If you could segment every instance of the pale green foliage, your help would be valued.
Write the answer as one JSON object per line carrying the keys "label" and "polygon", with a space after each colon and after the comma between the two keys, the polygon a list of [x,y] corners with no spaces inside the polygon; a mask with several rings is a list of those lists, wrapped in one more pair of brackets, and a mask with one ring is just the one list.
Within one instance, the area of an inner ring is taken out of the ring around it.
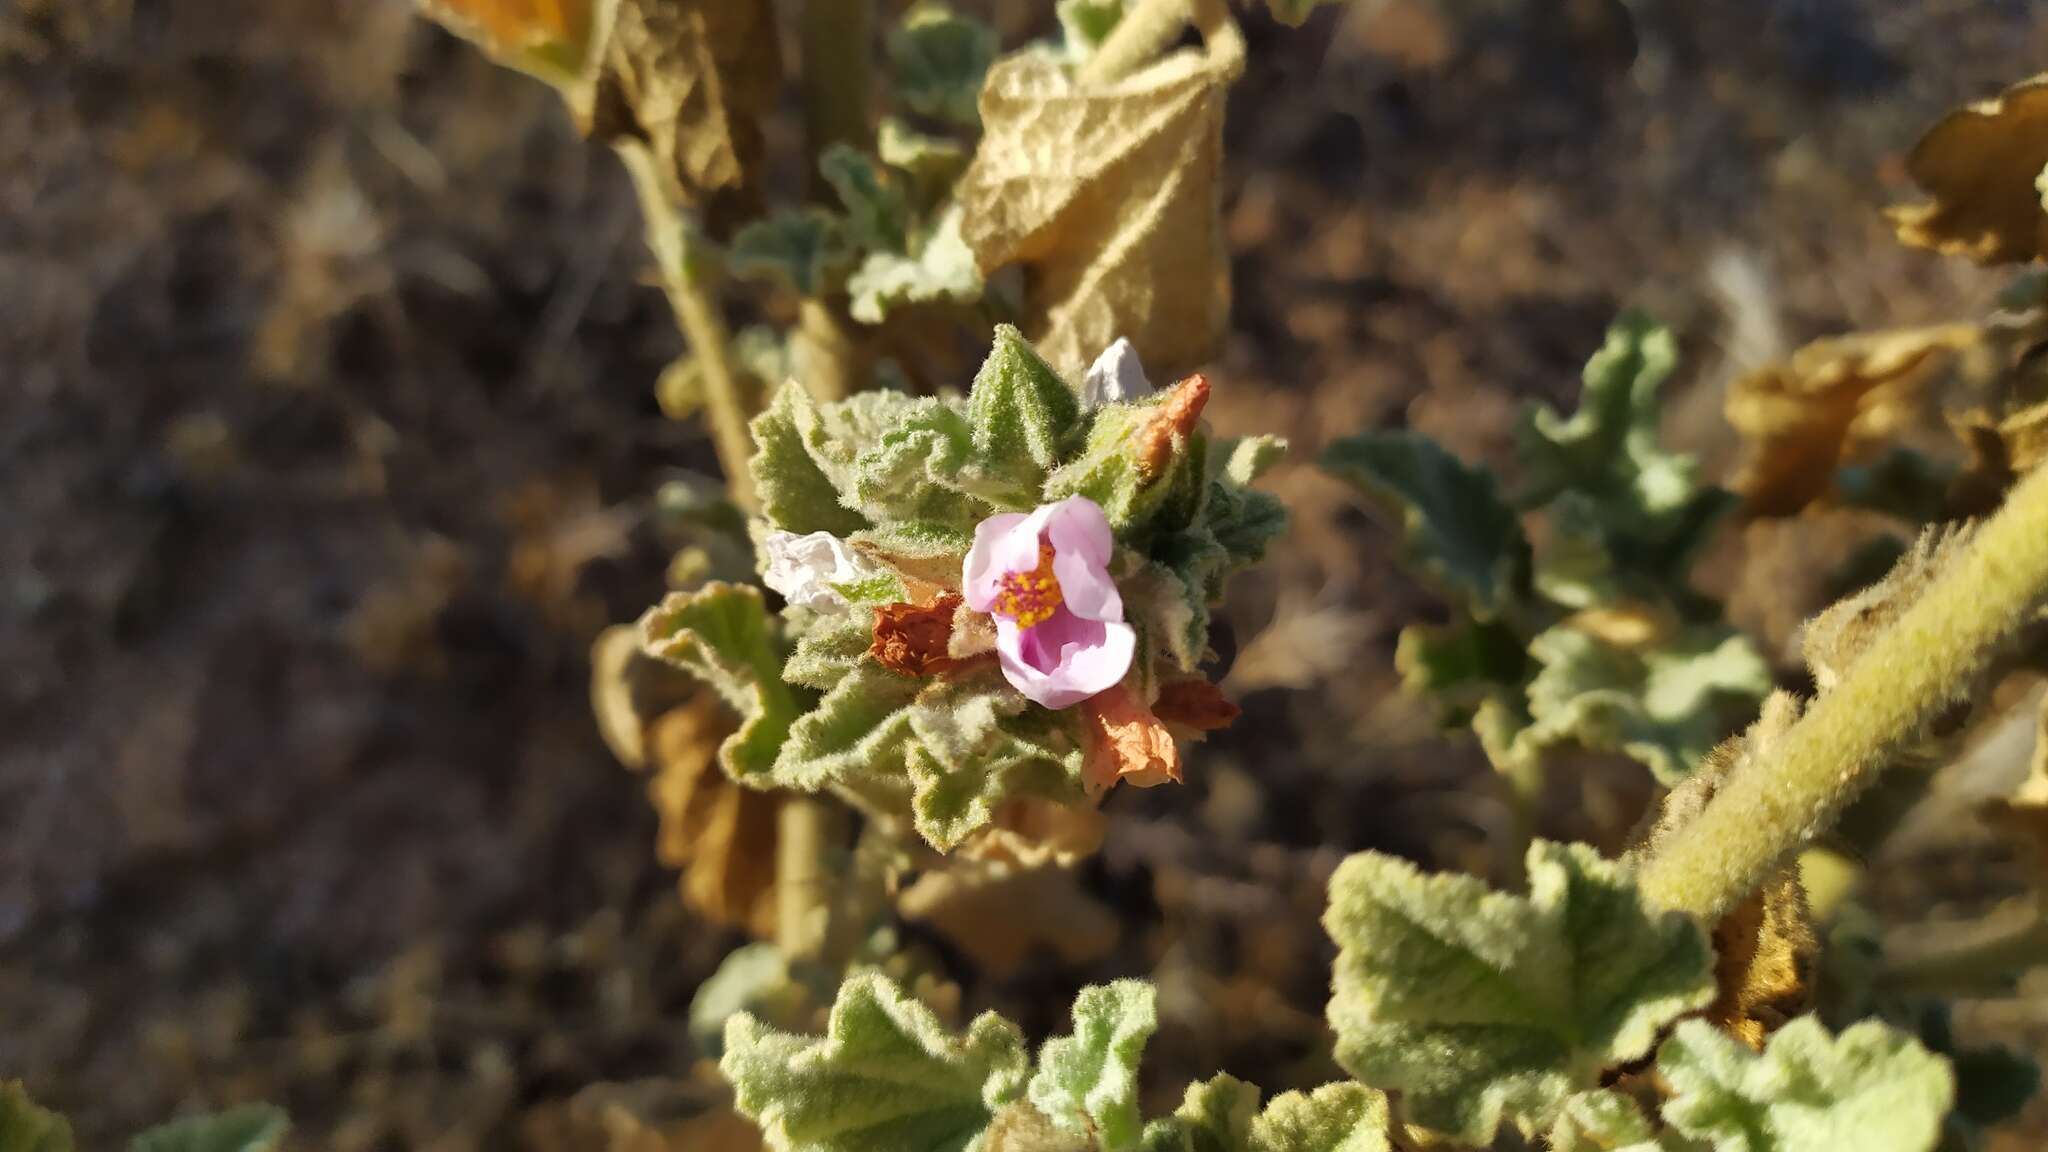
{"label": "pale green foliage", "polygon": [[980,20],[958,14],[944,4],[923,0],[911,8],[888,36],[887,45],[897,97],[914,112],[965,126],[978,124],[977,101],[984,77],[995,58],[999,45],[995,30]]}
{"label": "pale green foliage", "polygon": [[135,1137],[129,1144],[129,1152],[271,1152],[280,1147],[291,1126],[283,1111],[270,1105],[256,1104],[239,1107],[215,1114],[188,1117],[154,1128]]}
{"label": "pale green foliage", "polygon": [[18,1081],[0,1082],[0,1152],[73,1152],[75,1145],[71,1126],[64,1118],[35,1104]]}
{"label": "pale green foliage", "polygon": [[1544,748],[1570,740],[1588,748],[1621,750],[1649,767],[1662,783],[1670,785],[1683,778],[1730,730],[1748,716],[1772,684],[1769,668],[1747,638],[1726,629],[1700,627],[1665,643],[1638,650],[1625,649],[1569,627],[1555,627],[1531,639],[1527,651],[1540,667],[1526,690],[1531,725],[1517,734],[1509,754],[1515,758],[1539,756]]}
{"label": "pale green foliage", "polygon": [[1401,516],[1407,559],[1465,602],[1473,616],[1494,617],[1526,592],[1530,551],[1515,510],[1502,498],[1491,472],[1466,465],[1434,442],[1409,432],[1371,432],[1334,442],[1321,457],[1324,468],[1347,478],[1394,507]]}
{"label": "pale green foliage", "polygon": [[688,1029],[699,1050],[714,1058],[722,1053],[726,1022],[743,1011],[777,1024],[793,1018],[807,1003],[806,989],[791,978],[789,965],[778,948],[769,943],[754,943],[736,949],[726,955],[715,972],[698,986],[692,998],[688,1016]]}
{"label": "pale green foliage", "polygon": [[1798,1017],[1773,1035],[1760,1055],[1700,1021],[1685,1021],[1659,1051],[1658,1070],[1674,1092],[1663,1108],[1665,1119],[1679,1132],[1708,1142],[1716,1152],[1926,1152],[1937,1145],[1943,1116],[1953,1101],[1955,1086],[1949,1066],[1909,1036],[1877,1021],[1864,1021],[1832,1038],[1816,1017]]}
{"label": "pale green foliage", "polygon": [[920,131],[899,118],[885,117],[881,120],[877,140],[878,153],[883,163],[912,175],[928,198],[935,199],[964,170],[969,160],[968,150],[950,138]]}
{"label": "pale green foliage", "polygon": [[908,238],[910,206],[895,174],[873,157],[844,144],[835,144],[820,154],[819,169],[837,193],[847,211],[847,234],[855,245],[866,250],[903,250]]}
{"label": "pale green foliage", "polygon": [[1189,1085],[1179,1108],[1172,1116],[1147,1124],[1139,1146],[1143,1152],[1242,1152],[1248,1145],[1260,1094],[1257,1087],[1221,1073],[1210,1080]]}
{"label": "pale green foliage", "polygon": [[782,210],[748,224],[735,233],[727,251],[727,267],[737,277],[781,283],[803,296],[820,297],[832,290],[853,265],[853,253],[844,220],[819,208]]}
{"label": "pale green foliage", "polygon": [[1145,1046],[1157,1023],[1153,987],[1140,981],[1126,980],[1081,990],[1073,1006],[1073,1035],[1050,1039],[1041,1051],[1038,1070],[1027,1087],[1031,1103],[1057,1126],[1073,1131],[1095,1131],[1101,1152],[1118,1152],[1133,1145],[1140,1134],[1137,1074]]}
{"label": "pale green foliage", "polygon": [[1391,1152],[1393,1145],[1388,1135],[1389,1111],[1385,1095],[1377,1090],[1355,1083],[1336,1083],[1316,1088],[1312,1093],[1288,1092],[1273,1098],[1253,1122],[1250,1137],[1251,1152]]}
{"label": "pale green foliage", "polygon": [[949,1035],[932,1011],[874,972],[851,976],[840,989],[823,1039],[776,1032],[746,1014],[728,1022],[720,1069],[735,1089],[737,1109],[759,1125],[774,1152],[959,1152],[976,1147],[997,1111],[1020,1096],[1029,1069],[1023,1039],[1015,1027],[991,1012],[976,1019],[962,1036]]}
{"label": "pale green foliage", "polygon": [[769,407],[750,423],[756,451],[749,464],[764,515],[777,526],[800,534],[824,530],[844,537],[868,526],[866,519],[845,504],[815,457],[806,448],[799,421],[809,416],[814,407],[800,385],[785,384],[776,394]]}
{"label": "pale green foliage", "polygon": [[647,652],[694,675],[720,694],[742,717],[742,725],[719,749],[720,764],[729,776],[744,783],[756,783],[774,762],[798,711],[798,698],[781,678],[782,653],[758,587],[712,581],[693,591],[672,593],[640,618],[642,641]]}
{"label": "pale green foliage", "polygon": [[1702,1147],[1674,1133],[1660,1131],[1631,1098],[1615,1091],[1603,1089],[1576,1094],[1565,1102],[1555,1124],[1546,1137],[1550,1152],[1689,1152]]}
{"label": "pale green foliage", "polygon": [[949,206],[926,227],[915,232],[910,254],[879,250],[868,254],[847,281],[852,316],[863,323],[881,324],[891,309],[905,305],[948,301],[964,303],[979,299],[984,286],[973,256],[961,238],[959,209]]}
{"label": "pale green foliage", "polygon": [[1405,861],[1369,852],[1350,857],[1333,877],[1325,926],[1340,948],[1328,1016],[1337,1034],[1337,1061],[1368,1085],[1400,1090],[1409,1119],[1472,1144],[1487,1144],[1504,1118],[1531,1132],[1548,1127],[1569,1095],[1596,1086],[1603,1070],[1647,1055],[1662,1027],[1713,999],[1712,953],[1700,928],[1685,917],[1650,911],[1622,866],[1583,846],[1535,842],[1528,851],[1528,897],[1491,892],[1473,876],[1422,874]]}

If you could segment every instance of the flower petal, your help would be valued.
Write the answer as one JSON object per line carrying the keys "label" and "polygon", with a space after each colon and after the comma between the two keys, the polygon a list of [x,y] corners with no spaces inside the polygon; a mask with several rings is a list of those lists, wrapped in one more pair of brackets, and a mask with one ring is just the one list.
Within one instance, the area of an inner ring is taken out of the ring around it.
{"label": "flower petal", "polygon": [[[962,591],[968,607],[979,612],[988,612],[1000,590],[1003,578],[1013,570],[1005,564],[1014,550],[1011,541],[1029,518],[1022,513],[999,513],[984,519],[976,528],[974,541],[963,564]],[[1032,562],[1025,570],[1036,565],[1036,532],[1034,528],[1026,538],[1032,541]]]}
{"label": "flower petal", "polygon": [[1114,535],[1100,506],[1085,497],[1071,497],[1049,506],[1046,535],[1054,550],[1054,571],[1067,607],[1084,619],[1121,623],[1124,619],[1121,597],[1106,567],[1114,551]]}
{"label": "flower petal", "polygon": [[1152,394],[1153,390],[1134,347],[1128,339],[1120,337],[1102,352],[1085,372],[1082,389],[1083,408],[1094,409],[1109,403],[1127,403],[1143,399]]}
{"label": "flower petal", "polygon": [[791,604],[828,612],[845,608],[849,602],[832,585],[851,583],[879,571],[842,540],[823,530],[801,535],[778,529],[769,531],[761,541],[763,583]]}
{"label": "flower petal", "polygon": [[1044,707],[1060,709],[1072,706],[1120,682],[1130,668],[1136,648],[1136,631],[1124,623],[1087,620],[1063,609],[1032,629],[1019,629],[1012,620],[996,618],[998,655],[1005,677],[1019,692]]}

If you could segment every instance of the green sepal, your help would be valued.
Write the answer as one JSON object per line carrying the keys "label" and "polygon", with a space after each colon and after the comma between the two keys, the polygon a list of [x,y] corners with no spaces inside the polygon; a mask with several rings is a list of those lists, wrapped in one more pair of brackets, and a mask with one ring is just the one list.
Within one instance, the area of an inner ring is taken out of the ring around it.
{"label": "green sepal", "polygon": [[281,1109],[265,1104],[252,1104],[229,1109],[218,1113],[185,1117],[151,1129],[136,1136],[128,1145],[128,1152],[272,1152],[281,1146],[290,1129],[289,1119]]}
{"label": "green sepal", "polygon": [[726,267],[738,278],[780,284],[805,297],[820,298],[839,287],[854,264],[854,254],[844,219],[818,208],[784,209],[739,228],[728,245]]}
{"label": "green sepal", "polygon": [[875,972],[850,976],[840,988],[823,1039],[777,1032],[744,1013],[728,1021],[720,1069],[734,1088],[737,1109],[760,1126],[769,1147],[777,1152],[964,1152],[977,1146],[998,1111],[1021,1096],[1029,1068],[1022,1035],[994,1012],[977,1017],[962,1036],[948,1034],[932,1011]]}
{"label": "green sepal", "polygon": [[1037,1071],[1026,1088],[1029,1101],[1058,1128],[1095,1134],[1100,1152],[1122,1152],[1136,1143],[1142,1130],[1138,1098],[1138,1073],[1146,1043],[1157,1027],[1154,988],[1138,980],[1120,980],[1108,985],[1084,988],[1073,1001],[1073,1034],[1048,1040],[1041,1051]]}
{"label": "green sepal", "polygon": [[1698,925],[1684,915],[1651,910],[1623,864],[1603,859],[1591,847],[1536,841],[1527,856],[1529,896],[1490,892],[1479,879],[1461,875],[1425,875],[1405,861],[1372,852],[1347,858],[1331,881],[1325,927],[1339,946],[1329,1015],[1339,1064],[1365,1083],[1401,1092],[1408,1119],[1471,1145],[1486,1146],[1506,1119],[1529,1134],[1551,1126],[1568,1096],[1597,1086],[1604,1071],[1648,1055],[1663,1027],[1713,1000],[1713,950]]}
{"label": "green sepal", "polygon": [[1013,497],[1006,507],[1024,511],[1060,497],[1047,489],[1046,475],[1061,463],[1079,432],[1081,422],[1080,401],[1072,389],[1011,324],[996,326],[991,351],[976,374],[969,394],[967,415],[977,465],[991,480],[1009,485]]}
{"label": "green sepal", "polygon": [[644,649],[651,655],[688,672],[715,690],[742,717],[742,725],[719,749],[720,763],[729,778],[760,787],[769,777],[803,703],[782,678],[783,653],[758,587],[713,581],[692,591],[672,593],[642,616],[639,624]]}
{"label": "green sepal", "polygon": [[1000,47],[996,30],[981,20],[955,13],[945,4],[924,0],[910,8],[886,38],[896,96],[913,112],[969,127],[979,125],[978,100],[982,82]]}
{"label": "green sepal", "polygon": [[[1151,529],[1176,492],[1184,493],[1188,466],[1184,455],[1175,457],[1166,474],[1150,477],[1140,474],[1136,452],[1138,438],[1156,415],[1162,399],[1157,397],[1138,402],[1107,404],[1091,412],[1085,440],[1079,452],[1049,476],[1045,485],[1047,501],[1082,495],[1100,505],[1119,539],[1135,540]],[[1190,437],[1191,444],[1202,437],[1197,433]]]}

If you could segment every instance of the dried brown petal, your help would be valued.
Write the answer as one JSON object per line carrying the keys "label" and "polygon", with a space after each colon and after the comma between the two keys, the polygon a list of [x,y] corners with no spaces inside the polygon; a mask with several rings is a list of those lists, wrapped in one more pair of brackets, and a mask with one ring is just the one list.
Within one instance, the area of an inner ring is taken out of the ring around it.
{"label": "dried brown petal", "polygon": [[1727,395],[1726,416],[1748,443],[1747,456],[1734,483],[1755,515],[1789,515],[1828,491],[1843,459],[1864,442],[1883,438],[1913,420],[1910,410],[1939,354],[1960,351],[1977,342],[1983,333],[1975,324],[1954,324],[1823,339],[1799,349],[1790,359],[1738,380]]}
{"label": "dried brown petal", "polygon": [[1241,713],[1239,706],[1227,699],[1217,685],[1205,679],[1183,679],[1165,683],[1152,707],[1153,714],[1164,723],[1203,732],[1216,731],[1229,727]]}
{"label": "dried brown petal", "polygon": [[920,678],[944,673],[954,668],[958,663],[949,653],[955,615],[963,599],[956,593],[945,593],[928,604],[901,603],[876,606],[870,655],[886,668],[901,675]]}
{"label": "dried brown petal", "polygon": [[1210,386],[1205,376],[1198,373],[1184,379],[1175,385],[1135,438],[1133,447],[1139,477],[1147,483],[1164,473],[1176,453],[1183,450],[1197,426],[1210,394]]}
{"label": "dried brown petal", "polygon": [[1951,112],[1924,135],[1907,160],[1908,172],[1933,199],[1928,203],[1897,208],[1890,213],[1901,242],[1990,264],[2037,260],[2048,252],[2048,217],[2037,181],[2048,162],[2048,74],[2013,85],[1998,96]]}
{"label": "dried brown petal", "polygon": [[1087,727],[1083,769],[1084,785],[1091,796],[1100,796],[1122,781],[1137,787],[1151,787],[1182,780],[1178,748],[1170,732],[1148,707],[1124,686],[1115,686],[1091,698],[1082,705]]}

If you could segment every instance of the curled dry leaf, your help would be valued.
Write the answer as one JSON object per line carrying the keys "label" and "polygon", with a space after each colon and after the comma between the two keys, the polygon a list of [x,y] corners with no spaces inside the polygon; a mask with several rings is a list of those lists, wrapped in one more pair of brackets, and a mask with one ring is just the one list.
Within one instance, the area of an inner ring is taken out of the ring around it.
{"label": "curled dry leaf", "polygon": [[1110,909],[1081,888],[1071,871],[1057,866],[931,872],[911,884],[898,899],[898,910],[906,921],[928,925],[972,958],[991,978],[1006,979],[1017,972],[1040,949],[1054,954],[1066,968],[1081,967],[1104,957],[1117,945],[1120,923]]}
{"label": "curled dry leaf", "polygon": [[1175,385],[1136,437],[1134,447],[1138,474],[1142,482],[1148,483],[1164,474],[1176,453],[1183,451],[1198,425],[1211,391],[1207,378],[1198,372]]}
{"label": "curled dry leaf", "polygon": [[1087,88],[1051,53],[1019,53],[991,67],[979,99],[984,137],[954,192],[963,209],[962,234],[984,276],[1013,261],[1029,267],[1029,335],[1040,353],[1066,376],[1077,379],[1100,350],[1125,335],[1153,371],[1190,369],[1211,355],[1224,330],[1229,306],[1228,265],[1219,211],[1218,182],[1226,91],[1242,69],[1242,45],[1233,28],[1213,36],[1205,52],[1180,51],[1121,81]]}
{"label": "curled dry leaf", "polygon": [[957,662],[949,653],[956,615],[962,604],[962,596],[948,592],[927,604],[899,603],[874,606],[873,641],[869,653],[884,667],[901,675],[918,678],[940,674],[953,668]]}
{"label": "curled dry leaf", "polygon": [[1907,159],[1908,171],[1932,199],[1927,203],[1896,208],[1890,213],[1901,242],[1990,264],[2038,260],[2048,253],[2048,218],[2038,180],[2048,162],[2048,74],[2015,84],[1996,97],[1952,111],[1924,135]]}
{"label": "curled dry leaf", "polygon": [[1141,788],[1181,782],[1182,776],[1178,747],[1166,725],[1128,688],[1119,684],[1087,700],[1081,705],[1086,729],[1083,770],[1084,785],[1091,796],[1101,796],[1122,781]]}
{"label": "curled dry leaf", "polygon": [[1982,332],[1975,324],[1952,324],[1822,339],[1807,345],[1787,359],[1736,381],[1728,394],[1725,414],[1747,443],[1747,455],[1735,483],[1753,513],[1768,516],[1790,515],[1827,492],[1844,457],[1863,443],[1881,440],[1912,420],[1911,407],[1943,354],[1958,352],[1977,342]]}
{"label": "curled dry leaf", "polygon": [[1203,732],[1218,731],[1228,727],[1241,713],[1239,706],[1227,699],[1217,685],[1205,679],[1193,678],[1170,681],[1163,685],[1152,707],[1153,714],[1166,724]]}
{"label": "curled dry leaf", "polygon": [[1106,832],[1106,818],[1096,809],[1022,795],[1002,802],[997,808],[989,824],[975,833],[954,850],[953,859],[993,867],[1035,868],[1053,864],[1069,867],[1099,850]]}

